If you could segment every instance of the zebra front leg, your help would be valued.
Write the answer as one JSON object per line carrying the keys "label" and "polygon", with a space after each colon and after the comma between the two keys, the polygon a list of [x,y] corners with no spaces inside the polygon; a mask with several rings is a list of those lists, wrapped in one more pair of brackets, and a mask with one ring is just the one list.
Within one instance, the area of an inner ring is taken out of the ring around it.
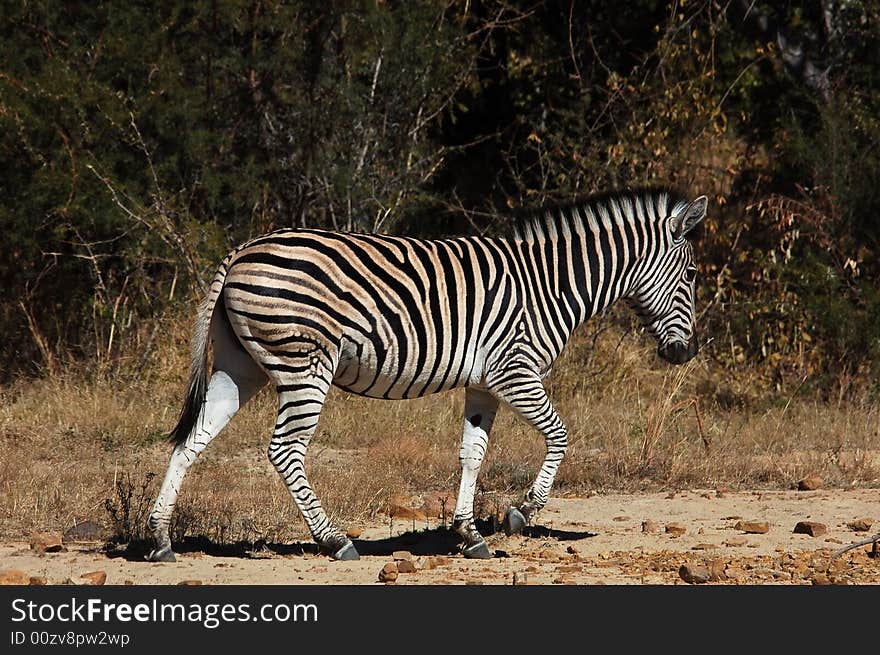
{"label": "zebra front leg", "polygon": [[476,482],[484,455],[486,451],[489,434],[497,412],[498,400],[486,391],[474,388],[466,389],[464,427],[459,457],[461,468],[461,480],[453,520],[453,527],[465,540],[463,554],[468,558],[492,558],[483,537],[476,528],[473,511]]}
{"label": "zebra front leg", "polygon": [[323,509],[307,478],[304,463],[308,445],[314,433],[330,383],[316,376],[308,380],[279,386],[279,411],[272,440],[267,454],[287,486],[316,543],[336,560],[357,560],[359,556],[351,540],[335,528]]}
{"label": "zebra front leg", "polygon": [[541,380],[531,374],[513,374],[504,377],[492,387],[492,391],[497,397],[505,402],[524,420],[544,435],[546,446],[546,455],[539,473],[520,506],[509,508],[505,515],[503,526],[507,535],[521,532],[524,528],[546,504],[554,479],[567,448],[567,430],[550,401]]}

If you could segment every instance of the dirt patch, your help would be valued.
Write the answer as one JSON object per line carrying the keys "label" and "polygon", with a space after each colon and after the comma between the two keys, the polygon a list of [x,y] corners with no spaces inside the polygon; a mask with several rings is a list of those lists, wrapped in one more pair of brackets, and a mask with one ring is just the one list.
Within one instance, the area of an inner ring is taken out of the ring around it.
{"label": "dirt patch", "polygon": [[[880,522],[880,489],[853,490],[720,492],[713,490],[692,490],[675,493],[597,495],[587,498],[553,498],[526,534],[509,537],[498,531],[487,538],[494,560],[465,560],[458,552],[458,541],[450,531],[434,524],[413,531],[410,521],[389,521],[356,527],[362,531],[355,543],[362,556],[357,562],[336,562],[316,552],[312,544],[228,546],[181,543],[177,563],[147,564],[138,554],[108,553],[97,543],[68,544],[62,552],[36,554],[25,541],[0,544],[1,568],[23,570],[28,576],[43,577],[50,584],[60,584],[97,569],[107,573],[107,584],[175,584],[192,580],[207,584],[310,584],[359,585],[378,584],[379,571],[403,551],[411,553],[413,566],[404,565],[394,584],[434,585],[467,584],[684,584],[683,578],[704,571],[709,584],[880,584],[880,559],[871,557],[871,545],[854,549],[833,560],[835,551],[877,533]],[[823,523],[827,529],[819,538],[793,531],[800,521]],[[770,528],[764,534],[752,534],[734,528],[748,521],[766,522]],[[857,533],[858,519],[867,519],[871,530]]]}

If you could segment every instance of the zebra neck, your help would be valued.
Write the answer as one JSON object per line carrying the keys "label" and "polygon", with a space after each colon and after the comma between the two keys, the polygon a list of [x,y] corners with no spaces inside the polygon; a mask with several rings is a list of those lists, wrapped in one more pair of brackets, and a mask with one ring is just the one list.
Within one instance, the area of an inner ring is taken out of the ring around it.
{"label": "zebra neck", "polygon": [[518,239],[514,242],[520,255],[524,286],[535,312],[542,315],[554,324],[555,332],[565,341],[579,325],[611,305],[629,291],[638,254],[632,246],[624,246],[625,236],[612,229],[597,231],[559,229],[527,239]]}

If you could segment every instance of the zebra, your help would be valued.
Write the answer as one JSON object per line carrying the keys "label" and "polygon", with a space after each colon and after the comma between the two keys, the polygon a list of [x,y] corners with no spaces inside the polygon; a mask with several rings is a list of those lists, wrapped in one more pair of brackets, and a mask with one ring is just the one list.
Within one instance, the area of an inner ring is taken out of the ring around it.
{"label": "zebra", "polygon": [[[686,237],[707,213],[706,195],[691,200],[668,189],[640,189],[604,193],[566,207],[542,208],[517,219],[507,236],[466,236],[436,239],[284,228],[253,239],[232,250],[221,262],[198,314],[192,345],[192,367],[187,395],[171,439],[174,444],[168,468],[147,524],[156,545],[147,560],[175,561],[169,536],[170,519],[186,470],[233,416],[267,382],[274,384],[279,409],[267,454],[287,486],[318,547],[335,560],[359,559],[354,543],[330,521],[306,476],[304,460],[331,384],[353,394],[382,399],[408,399],[465,387],[463,432],[459,451],[460,483],[452,524],[463,541],[462,554],[469,558],[493,557],[476,525],[473,508],[476,483],[496,413],[502,403],[544,436],[547,454],[522,503],[508,509],[502,524],[506,535],[521,532],[544,506],[567,447],[567,429],[549,400],[543,381],[577,326],[624,298],[657,342],[658,356],[677,365],[696,356],[695,303],[696,268],[693,245]],[[213,366],[208,377],[208,350],[213,345]]]}

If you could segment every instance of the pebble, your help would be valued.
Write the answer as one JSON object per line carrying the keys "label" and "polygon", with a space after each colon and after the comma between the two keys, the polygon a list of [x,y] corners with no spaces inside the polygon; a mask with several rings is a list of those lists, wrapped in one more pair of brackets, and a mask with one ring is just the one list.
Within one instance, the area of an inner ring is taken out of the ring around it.
{"label": "pebble", "polygon": [[388,584],[393,583],[398,579],[398,568],[396,562],[389,562],[384,565],[378,575],[378,581]]}
{"label": "pebble", "polygon": [[740,520],[735,524],[734,529],[742,531],[751,534],[764,534],[769,532],[769,523],[764,521],[746,521]]}
{"label": "pebble", "polygon": [[793,532],[799,534],[807,534],[813,537],[821,536],[827,532],[827,525],[818,522],[806,521],[800,521],[795,526]]}
{"label": "pebble", "polygon": [[30,537],[30,548],[38,553],[49,552],[57,552],[62,550],[63,546],[62,541],[62,537],[59,533],[53,532],[33,532]]}
{"label": "pebble", "polygon": [[672,522],[674,523],[668,523],[665,528],[665,532],[675,537],[681,536],[686,533],[686,528],[683,524]]}
{"label": "pebble", "polygon": [[656,533],[661,531],[661,526],[655,521],[649,519],[642,522],[641,527],[643,533]]}
{"label": "pebble", "polygon": [[18,570],[0,570],[0,585],[4,586],[7,585],[28,585],[30,577],[22,571]]}
{"label": "pebble", "polygon": [[847,523],[847,527],[852,530],[858,532],[865,532],[869,531],[873,523],[873,520],[869,518],[859,518]]}

